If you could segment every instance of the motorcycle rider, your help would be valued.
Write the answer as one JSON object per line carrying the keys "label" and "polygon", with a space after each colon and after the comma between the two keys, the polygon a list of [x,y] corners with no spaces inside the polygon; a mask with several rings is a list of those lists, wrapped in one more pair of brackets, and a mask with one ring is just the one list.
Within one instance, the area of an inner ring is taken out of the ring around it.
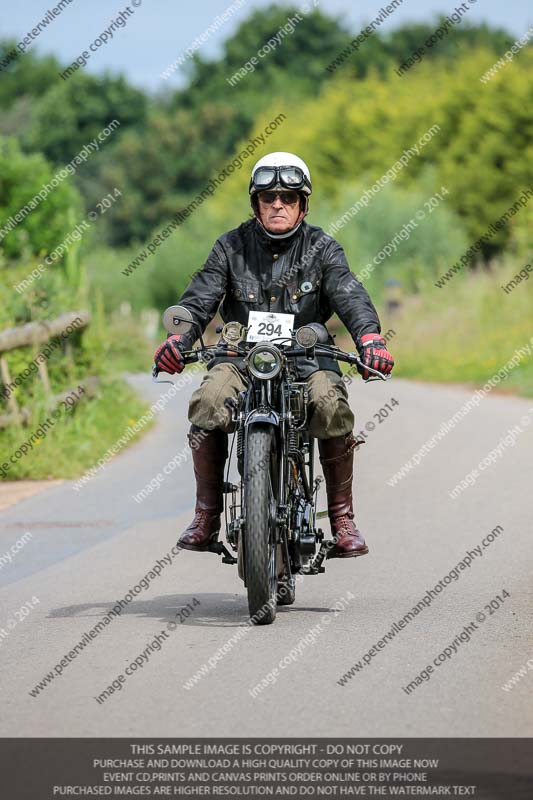
{"label": "motorcycle rider", "polygon": [[[224,322],[235,320],[247,326],[249,310],[295,314],[294,328],[313,322],[325,323],[335,312],[354,339],[363,364],[387,374],[395,364],[383,338],[377,313],[366,290],[351,273],[342,247],[321,229],[305,222],[312,190],[311,176],[305,161],[288,152],[274,152],[258,160],[253,169],[248,190],[254,217],[220,237],[215,243],[202,269],[195,274],[179,302],[190,311],[196,325],[184,335],[170,335],[157,349],[153,358],[158,369],[173,374],[184,370],[182,351],[190,349],[219,309]],[[368,548],[354,521],[352,490],[355,439],[353,435],[354,418],[337,362],[320,356],[311,361],[297,361],[298,379],[308,381],[310,396],[309,432],[318,439],[320,459],[325,477],[329,519],[335,545],[329,557],[353,557],[367,554]],[[204,552],[218,535],[223,504],[223,476],[227,453],[227,433],[231,431],[231,412],[226,400],[236,399],[247,383],[242,360],[231,356],[213,359],[199,388],[192,395],[189,406],[190,438],[196,484],[196,505],[194,518],[177,543],[184,549]]]}

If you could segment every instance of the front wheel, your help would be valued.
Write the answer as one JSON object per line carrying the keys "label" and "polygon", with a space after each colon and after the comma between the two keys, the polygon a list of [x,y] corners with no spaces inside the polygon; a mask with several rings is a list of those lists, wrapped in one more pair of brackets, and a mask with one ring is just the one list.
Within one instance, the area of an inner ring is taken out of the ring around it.
{"label": "front wheel", "polygon": [[276,524],[277,509],[273,486],[272,472],[275,462],[273,435],[271,427],[253,426],[248,432],[244,463],[245,503],[244,562],[249,611],[252,621],[259,625],[272,624],[276,615],[277,565]]}

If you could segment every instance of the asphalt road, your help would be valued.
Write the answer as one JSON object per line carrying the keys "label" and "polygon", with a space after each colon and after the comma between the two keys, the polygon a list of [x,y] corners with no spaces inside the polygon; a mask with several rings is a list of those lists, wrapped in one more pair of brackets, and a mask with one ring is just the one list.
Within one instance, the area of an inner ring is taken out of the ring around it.
{"label": "asphalt road", "polygon": [[[388,385],[354,383],[350,390],[360,429],[368,425],[368,440],[356,456],[357,520],[369,543],[370,554],[362,559],[329,561],[325,575],[305,578],[298,587],[296,605],[280,609],[274,626],[247,628],[247,600],[235,568],[222,564],[216,555],[182,552],[167,564],[164,560],[191,517],[194,495],[190,459],[177,469],[140,504],[131,499],[185,446],[187,400],[192,387],[184,388],[160,416],[157,426],[77,493],[68,481],[1,512],[0,555],[28,530],[33,536],[0,572],[0,646],[2,665],[0,736],[411,736],[524,736],[531,735],[533,670],[507,692],[500,687],[533,656],[531,578],[533,547],[531,502],[532,424],[504,448],[473,485],[453,500],[448,493],[525,416],[533,422],[533,402],[501,395],[486,397],[394,487],[386,482],[470,397],[471,391],[392,380]],[[498,525],[492,542],[393,637],[383,640],[386,633]],[[154,578],[70,661],[60,661],[160,560],[164,565]],[[402,689],[449,647],[449,655],[408,693]],[[381,640],[362,668],[341,687],[337,681]],[[399,402],[381,423],[374,415],[393,397]],[[210,659],[213,666],[189,689],[184,685]],[[159,389],[138,378],[139,387],[154,400]],[[456,638],[481,613],[469,641]],[[56,674],[34,697],[30,693],[49,671]],[[106,699],[96,700],[115,679],[117,688]],[[253,697],[249,692],[270,674],[269,683]],[[141,662],[126,678],[119,678],[136,658]],[[499,594],[496,610],[484,608]]]}

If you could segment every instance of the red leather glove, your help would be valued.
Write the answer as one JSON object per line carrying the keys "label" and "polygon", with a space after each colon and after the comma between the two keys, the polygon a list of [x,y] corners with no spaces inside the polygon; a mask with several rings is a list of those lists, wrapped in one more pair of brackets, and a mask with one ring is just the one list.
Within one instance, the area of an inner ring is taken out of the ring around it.
{"label": "red leather glove", "polygon": [[[390,373],[394,365],[394,359],[387,349],[386,341],[377,333],[371,333],[362,335],[358,342],[358,347],[361,359],[364,365],[377,370],[385,375]],[[368,379],[371,375],[367,370],[363,370],[362,376],[364,380]]]}
{"label": "red leather glove", "polygon": [[154,356],[154,361],[157,368],[160,371],[166,372],[170,374],[181,373],[185,367],[183,357],[179,349],[179,342],[182,335],[176,334],[166,339],[156,350]]}

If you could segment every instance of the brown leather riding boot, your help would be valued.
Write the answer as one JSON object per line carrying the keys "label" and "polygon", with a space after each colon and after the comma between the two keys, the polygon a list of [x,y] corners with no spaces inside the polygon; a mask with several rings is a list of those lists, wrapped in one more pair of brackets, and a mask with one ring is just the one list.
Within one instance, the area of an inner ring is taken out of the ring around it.
{"label": "brown leather riding boot", "polygon": [[220,529],[220,515],[223,509],[223,476],[227,453],[227,434],[218,429],[207,431],[192,425],[188,438],[191,449],[196,483],[196,503],[194,519],[178,540],[178,546],[184,549],[195,551],[206,551],[211,540],[216,540]]}
{"label": "brown leather riding boot", "polygon": [[318,440],[320,458],[326,483],[328,511],[333,539],[335,545],[328,555],[329,558],[336,557],[343,558],[360,556],[368,553],[368,549],[360,532],[355,526],[352,499],[353,466],[354,450],[356,443],[352,433],[338,437]]}

